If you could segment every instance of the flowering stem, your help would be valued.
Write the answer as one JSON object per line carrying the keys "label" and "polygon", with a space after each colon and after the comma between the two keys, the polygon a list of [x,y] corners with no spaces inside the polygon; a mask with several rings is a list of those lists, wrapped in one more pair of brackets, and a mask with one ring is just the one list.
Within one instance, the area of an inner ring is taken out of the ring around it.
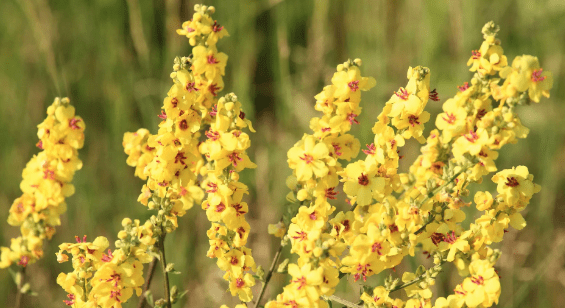
{"label": "flowering stem", "polygon": [[[426,273],[424,273],[419,276],[419,277],[414,279],[401,285],[397,286],[389,291],[389,293],[402,289],[417,283],[424,279]],[[435,265],[434,268],[439,268],[447,261],[443,260],[442,260],[440,264]]]}
{"label": "flowering stem", "polygon": [[265,282],[264,282],[254,307],[257,308],[263,296],[266,289],[266,287],[269,282],[275,267],[281,254],[283,247],[282,242],[282,240],[278,250],[275,255],[272,263],[270,267],[269,271],[265,277]]}
{"label": "flowering stem", "polygon": [[150,264],[148,269],[148,273],[147,280],[144,286],[143,291],[143,292],[140,297],[139,302],[137,307],[139,308],[143,308],[145,305],[146,296],[145,294],[149,288],[156,268],[157,258],[154,258]]}
{"label": "flowering stem", "polygon": [[422,200],[419,204],[419,208],[420,207],[424,204],[430,199],[432,198],[444,188],[450,184],[461,174],[465,171],[466,171],[466,168],[464,168],[464,169],[457,173],[448,181],[442,185],[434,189],[430,192],[427,194],[426,198]]}
{"label": "flowering stem", "polygon": [[[420,202],[418,207],[420,207],[431,198],[432,198],[439,192],[444,188],[450,184],[461,174],[466,171],[467,168],[465,168],[453,176],[450,180],[428,193],[428,194],[425,199],[421,202]],[[421,228],[417,230],[414,234],[418,235],[419,234],[424,231],[427,225],[434,221],[433,217],[431,217],[429,221],[424,224]]]}
{"label": "flowering stem", "polygon": [[161,261],[163,273],[164,285],[164,294],[166,303],[166,307],[171,308],[170,293],[169,284],[168,273],[166,268],[167,266],[165,255],[165,251],[164,242],[166,234],[161,237],[161,238],[159,242],[159,250]]}
{"label": "flowering stem", "polygon": [[335,295],[327,296],[323,295],[322,297],[323,299],[333,301],[341,304],[351,308],[363,308],[363,306],[355,304],[344,299],[334,296]]}
{"label": "flowering stem", "polygon": [[23,295],[23,294],[21,291],[22,288],[24,284],[25,271],[25,267],[22,267],[19,273],[20,273],[20,278],[17,285],[17,292],[15,302],[15,308],[20,308]]}

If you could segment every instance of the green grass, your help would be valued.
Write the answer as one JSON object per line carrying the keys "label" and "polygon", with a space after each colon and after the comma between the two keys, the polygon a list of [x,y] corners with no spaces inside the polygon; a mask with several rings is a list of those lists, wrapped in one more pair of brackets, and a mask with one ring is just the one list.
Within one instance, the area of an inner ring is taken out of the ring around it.
{"label": "green grass", "polygon": [[[336,65],[350,58],[362,58],[364,74],[377,78],[377,86],[363,96],[364,113],[359,117],[361,124],[354,131],[365,145],[371,137],[370,128],[380,110],[393,91],[406,83],[407,66],[424,65],[432,70],[432,88],[436,87],[442,101],[456,93],[456,86],[471,78],[465,64],[472,49],[478,49],[482,39],[480,28],[491,19],[501,25],[500,38],[508,58],[524,54],[538,55],[543,68],[553,72],[555,81],[551,99],[520,110],[524,125],[532,129],[528,139],[504,148],[496,165],[501,169],[519,165],[528,166],[543,190],[533,199],[526,216],[529,226],[520,232],[511,231],[500,248],[504,254],[499,264],[502,278],[501,307],[553,307],[565,301],[565,271],[562,259],[565,235],[564,181],[565,89],[562,85],[565,71],[565,4],[562,0],[468,1],[309,1],[295,0],[281,1],[217,0],[204,3],[217,6],[215,18],[228,29],[230,37],[221,41],[218,47],[229,55],[225,92],[236,92],[257,129],[250,155],[260,167],[241,176],[251,189],[249,221],[252,227],[250,242],[259,263],[268,267],[276,242],[265,233],[267,223],[276,221],[285,203],[286,151],[308,128],[309,118],[315,115],[313,97],[329,80]],[[84,234],[92,238],[102,234],[113,240],[123,217],[146,219],[149,214],[136,200],[142,185],[127,165],[121,144],[123,133],[142,127],[155,131],[158,121],[157,114],[171,82],[169,76],[175,56],[187,55],[190,49],[187,40],[174,32],[192,13],[194,2],[180,1],[97,0],[89,1],[3,0],[0,5],[0,221],[5,221],[11,203],[20,193],[21,171],[36,150],[36,126],[44,117],[46,108],[56,96],[68,96],[87,124],[85,148],[79,152],[85,166],[75,175],[76,194],[67,200],[69,209],[52,241],[45,248],[45,258],[27,270],[33,274],[32,285],[41,297],[25,300],[29,307],[60,307],[66,293],[54,282],[58,273],[69,270],[70,264],[58,264],[55,259],[56,245]],[[202,212],[196,207],[180,220],[180,228],[168,240],[168,258],[183,275],[173,277],[173,283],[190,291],[184,307],[217,307],[220,303],[235,304],[213,261],[204,257],[208,244],[205,234],[208,224]],[[16,289],[7,271],[0,271],[0,301],[10,306]],[[448,271],[438,283],[437,294],[446,296],[460,280]],[[18,230],[2,222],[0,226],[0,244],[9,246],[9,240]],[[275,276],[267,294],[272,296],[285,281],[283,277]],[[434,119],[442,104],[430,102],[428,109]],[[416,156],[418,147],[406,147],[407,161]],[[342,296],[352,299],[358,296],[345,285],[339,290],[350,293]],[[156,279],[155,294],[162,292]]]}

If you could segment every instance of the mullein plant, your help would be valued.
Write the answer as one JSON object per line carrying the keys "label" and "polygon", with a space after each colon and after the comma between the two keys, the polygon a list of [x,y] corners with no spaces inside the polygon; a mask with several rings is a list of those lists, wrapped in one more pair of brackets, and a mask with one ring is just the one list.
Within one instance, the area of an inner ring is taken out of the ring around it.
{"label": "mullein plant", "polygon": [[[178,219],[196,204],[200,204],[212,225],[208,233],[210,248],[206,256],[217,259],[217,266],[226,272],[224,276],[230,292],[244,302],[252,301],[251,287],[256,284],[253,272],[257,270],[251,251],[246,245],[250,227],[245,218],[249,206],[243,199],[249,188],[239,181],[239,171],[256,167],[245,152],[250,146],[249,136],[244,129],[254,132],[251,122],[248,120],[236,95],[231,93],[219,98],[218,94],[224,87],[223,79],[228,56],[217,50],[216,43],[229,33],[212,18],[215,8],[196,4],[193,18],[183,24],[177,33],[187,37],[193,49],[189,57],[176,58],[171,76],[173,83],[163,102],[158,133],[152,135],[146,128],[124,135],[123,143],[128,165],[135,167],[135,176],[147,181],[141,190],[138,201],[156,214],[144,223],[126,218],[122,222],[123,229],[118,233],[114,251],[109,248],[109,240],[100,236],[91,243],[77,237],[77,243],[63,243],[57,256],[60,262],[68,261],[71,254],[73,272],[60,274],[57,281],[69,295],[64,304],[74,307],[89,307],[118,308],[136,293],[142,304],[146,300],[156,307],[170,307],[181,297],[176,286],[169,288],[168,273],[175,273],[174,264],[166,262],[164,242],[166,235],[178,228]],[[151,293],[147,291],[156,259],[162,264],[165,297],[154,302]],[[144,263],[151,263],[147,278],[142,277]]]}
{"label": "mullein plant", "polygon": [[[443,104],[443,112],[435,120],[436,127],[426,138],[423,127],[431,118],[425,108],[429,100],[439,101],[438,93],[430,88],[430,69],[419,66],[407,69],[408,84],[394,92],[373,126],[374,140],[362,150],[359,140],[349,133],[353,125],[359,124],[361,93],[375,86],[375,78],[361,76],[359,59],[340,64],[331,81],[316,97],[315,109],[324,114],[309,121],[312,134],[306,134],[288,152],[288,163],[293,172],[286,183],[290,190],[287,199],[292,204],[277,224],[270,225],[268,232],[283,239],[267,274],[254,262],[251,249],[246,246],[251,227],[244,219],[249,207],[243,199],[250,189],[239,181],[239,172],[256,166],[245,152],[251,147],[249,136],[244,130],[255,132],[235,94],[217,95],[224,88],[223,77],[228,56],[216,48],[217,41],[229,33],[212,18],[213,8],[196,4],[194,18],[184,23],[178,33],[188,38],[193,49],[189,57],[176,58],[171,76],[173,83],[163,103],[158,133],[154,134],[145,129],[125,134],[123,143],[128,165],[135,167],[135,175],[145,181],[137,200],[154,213],[146,222],[124,218],[113,250],[107,238],[99,236],[91,242],[84,236],[59,245],[58,262],[72,261],[72,272],[59,274],[57,282],[68,294],[64,304],[72,307],[119,308],[135,294],[140,297],[139,306],[170,307],[182,297],[176,286],[169,287],[168,273],[177,273],[173,264],[166,261],[164,241],[167,235],[178,228],[179,218],[196,204],[200,204],[211,224],[207,234],[210,245],[207,255],[225,272],[226,288],[243,303],[235,307],[259,306],[273,272],[288,273],[291,277],[281,293],[263,307],[329,307],[332,301],[351,307],[489,307],[499,302],[500,282],[494,266],[501,252],[489,246],[501,241],[509,226],[521,230],[526,224],[521,213],[540,188],[524,165],[500,171],[490,178],[498,185],[496,196],[487,191],[475,193],[473,200],[481,215],[465,229],[462,224],[466,217],[461,207],[470,206],[468,184],[482,182],[483,177],[497,171],[495,161],[502,146],[527,136],[528,130],[522,124],[514,108],[548,97],[552,82],[551,73],[543,71],[536,57],[526,55],[515,58],[510,66],[496,36],[499,28],[491,22],[483,27],[484,43],[473,52],[468,64],[474,74],[471,80],[458,87],[458,93]],[[1,267],[19,264],[22,268],[43,256],[41,243],[52,236],[66,207],[63,199],[73,194],[72,175],[82,166],[76,151],[83,146],[84,123],[66,99],[56,99],[39,131],[41,153],[33,158],[24,171],[22,186],[24,195],[16,200],[10,212],[9,223],[20,226],[22,236],[13,240],[10,248],[2,247]],[[432,300],[431,286],[447,261],[454,264],[463,279],[451,295]],[[433,267],[421,266],[396,278],[390,274],[382,286],[371,285],[371,277],[396,268],[407,255],[422,253],[433,259]],[[363,285],[359,305],[333,295],[340,280],[347,275]],[[400,150],[411,137],[423,145],[421,153],[406,173],[399,173]],[[154,302],[149,288],[156,263],[161,263],[165,297]],[[298,259],[278,262],[282,249],[289,246]],[[257,278],[264,284],[254,304],[252,290]],[[346,211],[337,211],[339,200],[351,207]],[[404,300],[394,293],[402,289],[407,293]],[[19,295],[25,291],[20,274]],[[149,264],[149,269],[144,278],[144,264]],[[362,160],[357,157],[361,150],[365,155]]]}
{"label": "mullein plant", "polygon": [[[472,52],[468,65],[474,74],[470,82],[465,82],[454,97],[446,100],[440,113],[435,120],[436,128],[425,138],[423,130],[431,115],[423,109],[429,100],[439,101],[437,91],[430,91],[430,69],[419,66],[408,70],[408,84],[394,92],[373,126],[374,141],[362,150],[366,157],[358,159],[359,141],[347,133],[359,114],[360,90],[367,90],[375,84],[374,78],[361,77],[359,72],[360,60],[350,61],[338,66],[331,83],[316,98],[316,109],[324,114],[321,118],[313,118],[309,124],[313,134],[307,134],[288,151],[288,163],[293,172],[286,182],[291,191],[286,198],[293,203],[278,224],[269,225],[269,233],[282,238],[281,246],[289,245],[298,258],[295,262],[283,261],[276,271],[289,273],[291,278],[280,294],[266,304],[265,308],[286,307],[330,307],[329,302],[334,301],[348,307],[450,307],[488,307],[497,304],[501,290],[499,278],[494,266],[501,253],[490,245],[500,242],[508,228],[522,229],[527,225],[521,213],[540,188],[524,165],[500,171],[490,178],[497,185],[496,196],[487,191],[479,191],[473,196],[474,205],[481,214],[466,229],[463,225],[467,215],[460,208],[470,206],[468,185],[482,182],[483,177],[498,170],[495,163],[502,145],[515,143],[528,134],[515,111],[517,106],[538,103],[542,96],[549,97],[553,76],[542,69],[536,57],[525,55],[516,57],[510,66],[496,35],[500,28],[490,21],[483,28],[484,41],[479,49]],[[433,300],[431,288],[446,261],[454,264],[463,279],[451,295]],[[426,268],[422,265],[414,272],[405,272],[399,278],[390,273],[382,285],[375,287],[370,278],[396,267],[408,255],[413,257],[417,252],[433,258],[433,266]],[[339,280],[348,274],[363,285],[359,305],[332,295]],[[400,150],[411,137],[423,144],[420,154],[406,173],[398,173]],[[337,212],[330,200],[336,200],[340,181],[351,209]],[[402,289],[407,293],[404,301],[396,292]],[[274,271],[279,253],[266,278]]]}
{"label": "mullein plant", "polygon": [[70,103],[69,98],[56,98],[51,106],[47,107],[47,117],[38,127],[38,136],[39,140],[36,145],[41,151],[28,162],[22,174],[23,179],[20,185],[22,196],[16,199],[9,210],[8,224],[20,227],[21,236],[11,239],[11,247],[0,247],[1,253],[0,268],[6,268],[16,264],[20,269],[15,275],[18,286],[18,303],[21,298],[21,294],[30,292],[29,284],[23,281],[23,270],[30,264],[34,263],[44,256],[43,246],[44,240],[50,240],[55,232],[55,228],[61,224],[60,217],[67,209],[66,198],[74,194],[75,189],[71,182],[76,171],[82,168],[82,162],[78,157],[78,150],[83,148],[85,124],[82,118],[75,114],[75,109]]}

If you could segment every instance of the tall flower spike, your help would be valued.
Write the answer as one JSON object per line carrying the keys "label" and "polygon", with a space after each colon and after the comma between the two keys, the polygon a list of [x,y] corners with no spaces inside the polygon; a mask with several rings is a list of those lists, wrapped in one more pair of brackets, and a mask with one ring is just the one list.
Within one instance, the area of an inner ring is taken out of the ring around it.
{"label": "tall flower spike", "polygon": [[14,264],[24,267],[35,262],[43,256],[43,241],[51,239],[55,231],[55,227],[60,225],[60,216],[66,209],[65,199],[74,194],[74,187],[71,183],[75,172],[82,168],[82,162],[78,157],[78,149],[83,148],[85,124],[81,117],[75,114],[75,109],[70,103],[68,98],[56,98],[53,103],[47,110],[47,118],[38,127],[38,136],[40,140],[36,145],[41,151],[30,160],[23,171],[23,179],[20,185],[23,195],[13,202],[8,219],[8,224],[20,227],[21,236],[12,239],[10,247],[0,247],[1,253],[0,267],[4,268]]}

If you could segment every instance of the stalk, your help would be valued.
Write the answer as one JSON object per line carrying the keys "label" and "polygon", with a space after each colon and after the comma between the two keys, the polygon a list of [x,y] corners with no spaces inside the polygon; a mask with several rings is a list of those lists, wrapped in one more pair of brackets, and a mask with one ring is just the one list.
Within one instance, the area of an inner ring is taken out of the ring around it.
{"label": "stalk", "polygon": [[171,308],[170,293],[169,282],[168,273],[166,268],[167,266],[165,254],[165,249],[164,245],[165,235],[163,235],[160,240],[159,243],[159,251],[160,255],[163,274],[164,284],[164,293],[166,302],[166,306],[167,308]]}
{"label": "stalk", "polygon": [[21,305],[23,294],[21,291],[22,288],[24,284],[25,271],[25,267],[22,267],[19,273],[20,273],[20,277],[19,281],[17,285],[17,292],[15,302],[15,308],[19,308],[22,306]]}
{"label": "stalk", "polygon": [[270,267],[269,271],[265,277],[265,282],[264,282],[259,295],[256,302],[254,306],[256,308],[258,307],[266,289],[266,287],[270,280],[275,267],[278,262],[278,258],[279,259],[283,248],[282,244],[282,240],[281,243],[275,255],[272,263]]}
{"label": "stalk", "polygon": [[143,292],[140,297],[139,302],[137,307],[139,308],[143,308],[145,305],[146,298],[145,294],[149,288],[156,268],[157,259],[155,257],[150,264],[148,269],[148,273],[147,280],[144,286],[143,291]]}
{"label": "stalk", "polygon": [[323,299],[333,301],[341,304],[351,308],[363,308],[363,306],[355,304],[346,300],[333,295],[329,296],[324,296],[326,295],[322,296]]}
{"label": "stalk", "polygon": [[[412,280],[401,285],[397,286],[389,291],[389,293],[391,293],[402,289],[417,283],[421,281],[421,280],[425,278],[425,275],[427,271],[423,273],[418,277],[413,280]],[[439,268],[447,261],[443,260],[442,260],[440,264],[435,265],[433,268]]]}

